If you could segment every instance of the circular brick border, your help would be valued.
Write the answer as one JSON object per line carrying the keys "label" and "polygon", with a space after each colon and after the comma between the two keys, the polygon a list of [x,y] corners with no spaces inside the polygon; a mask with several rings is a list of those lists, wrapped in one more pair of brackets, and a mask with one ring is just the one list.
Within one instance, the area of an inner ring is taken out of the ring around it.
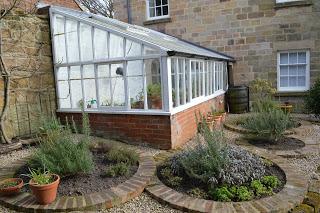
{"label": "circular brick border", "polygon": [[[246,129],[242,127],[228,123],[229,122],[224,122],[223,125],[225,128],[231,131],[232,131],[244,134],[254,134],[254,131]],[[284,134],[286,135],[290,135],[294,134],[294,131],[292,130],[286,130]]]}
{"label": "circular brick border", "polygon": [[187,195],[178,192],[166,186],[157,177],[152,181],[154,182],[145,189],[153,197],[159,201],[167,204],[174,208],[190,212],[213,212],[217,213],[236,212],[287,212],[296,206],[301,204],[307,191],[308,185],[306,178],[302,175],[297,173],[296,169],[290,167],[286,159],[267,153],[260,153],[258,151],[254,153],[265,158],[270,159],[280,167],[285,172],[287,181],[283,189],[278,193],[272,196],[256,200],[244,202],[220,202],[208,200],[193,198]]}
{"label": "circular brick border", "polygon": [[[0,204],[14,210],[31,212],[60,212],[71,211],[88,210],[95,211],[110,208],[125,202],[140,195],[149,183],[156,170],[156,166],[152,156],[139,152],[139,166],[137,172],[128,180],[118,185],[107,190],[90,194],[83,196],[65,196],[59,197],[52,204],[46,205],[39,205],[37,204],[33,195],[29,193],[21,193],[16,196],[10,197],[0,197]],[[0,179],[8,178],[13,176],[18,168],[25,164],[27,159],[23,159],[15,162],[10,167],[0,168]]]}

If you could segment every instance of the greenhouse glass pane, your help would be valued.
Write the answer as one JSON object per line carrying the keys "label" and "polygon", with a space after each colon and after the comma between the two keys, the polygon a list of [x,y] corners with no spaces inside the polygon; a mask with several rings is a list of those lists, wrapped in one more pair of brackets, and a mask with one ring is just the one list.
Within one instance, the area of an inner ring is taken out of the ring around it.
{"label": "greenhouse glass pane", "polygon": [[58,88],[59,94],[58,92],[59,104],[59,108],[71,108],[70,96],[69,83],[68,81],[59,81],[58,84]]}
{"label": "greenhouse glass pane", "polygon": [[67,44],[68,58],[68,62],[75,62],[79,61],[79,56],[78,37],[78,22],[71,20],[66,19],[66,28]]}
{"label": "greenhouse glass pane", "polygon": [[125,92],[124,83],[123,68],[123,64],[112,64],[111,67],[111,91],[112,105],[115,106],[124,106],[125,104]]}
{"label": "greenhouse glass pane", "polygon": [[54,28],[54,38],[55,56],[55,62],[58,63],[65,63],[66,61],[66,50],[65,41],[64,22],[64,17],[59,15],[55,15]]}
{"label": "greenhouse glass pane", "polygon": [[110,58],[124,57],[123,41],[123,37],[118,36],[114,34],[110,33]]}
{"label": "greenhouse glass pane", "polygon": [[143,61],[141,60],[137,60],[133,61],[128,61],[127,64],[127,76],[142,76],[143,73],[142,69],[142,65]]}
{"label": "greenhouse glass pane", "polygon": [[94,65],[84,65],[83,68],[83,78],[95,78]]}
{"label": "greenhouse glass pane", "polygon": [[147,88],[148,93],[147,91],[148,98],[147,96],[148,104],[148,109],[162,109],[162,88],[161,84],[160,67],[160,63],[159,59],[149,59],[144,61],[144,67],[146,76]]}
{"label": "greenhouse glass pane", "polygon": [[127,39],[126,42],[126,56],[140,56],[141,54],[141,44],[137,43]]}
{"label": "greenhouse glass pane", "polygon": [[60,67],[59,69],[58,67],[57,74],[57,79],[58,81],[63,80],[68,80],[68,71],[67,67]]}
{"label": "greenhouse glass pane", "polygon": [[185,70],[183,64],[184,66],[184,61],[183,59],[179,59],[178,61],[179,67],[179,97],[180,103],[179,103],[180,105],[184,104],[184,96],[185,98],[184,93],[185,95],[184,86],[184,78],[183,78]]}
{"label": "greenhouse glass pane", "polygon": [[112,103],[111,96],[111,88],[110,71],[109,66],[111,65],[98,65],[97,68],[98,82],[99,100],[100,106],[111,106],[111,101]]}
{"label": "greenhouse glass pane", "polygon": [[70,67],[70,79],[81,79],[81,73],[80,66],[74,66]]}
{"label": "greenhouse glass pane", "polygon": [[141,60],[137,60],[139,61],[128,61],[127,68],[128,87],[129,95],[132,110],[133,109],[144,109],[144,93],[142,69],[143,61]]}
{"label": "greenhouse glass pane", "polygon": [[70,87],[72,98],[72,108],[80,108],[80,102],[81,102],[83,98],[82,93],[82,89],[81,80],[72,80],[70,81],[70,85],[71,89]]}
{"label": "greenhouse glass pane", "polygon": [[92,27],[88,25],[81,23],[80,24],[80,40],[81,56],[81,60],[84,61],[88,61],[93,60],[93,56],[92,39]]}
{"label": "greenhouse glass pane", "polygon": [[176,60],[175,58],[171,58],[171,75],[172,91],[172,99],[173,107],[176,107],[176,88],[177,90],[176,85]]}
{"label": "greenhouse glass pane", "polygon": [[97,28],[94,28],[94,46],[95,58],[96,60],[107,59],[108,57],[108,52],[107,31],[104,31]]}
{"label": "greenhouse glass pane", "polygon": [[83,81],[84,87],[85,99],[85,103],[87,108],[97,108],[96,91],[96,83],[95,79],[84,79]]}
{"label": "greenhouse glass pane", "polygon": [[144,49],[143,54],[146,55],[156,54],[160,54],[160,51],[157,50],[147,46],[144,46]]}

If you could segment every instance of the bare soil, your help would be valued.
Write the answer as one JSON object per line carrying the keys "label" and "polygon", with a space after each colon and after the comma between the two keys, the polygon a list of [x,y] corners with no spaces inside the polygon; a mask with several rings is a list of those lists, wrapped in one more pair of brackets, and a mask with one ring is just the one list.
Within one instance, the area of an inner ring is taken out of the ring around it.
{"label": "bare soil", "polygon": [[267,140],[261,139],[249,139],[248,142],[252,145],[256,146],[260,148],[271,150],[284,150],[284,151],[300,149],[304,147],[305,145],[306,144],[302,141],[296,138],[288,137],[284,137],[284,138],[277,142],[272,142]]}

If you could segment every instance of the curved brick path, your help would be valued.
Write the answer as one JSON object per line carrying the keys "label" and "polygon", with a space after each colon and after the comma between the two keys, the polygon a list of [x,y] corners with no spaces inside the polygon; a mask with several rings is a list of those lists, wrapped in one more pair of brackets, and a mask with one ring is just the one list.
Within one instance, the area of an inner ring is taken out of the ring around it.
{"label": "curved brick path", "polygon": [[[151,177],[154,175],[156,167],[152,156],[140,152],[139,166],[138,171],[128,180],[118,185],[107,190],[83,196],[67,196],[59,197],[52,204],[46,205],[38,205],[35,200],[34,196],[29,193],[21,193],[16,196],[10,197],[0,197],[0,204],[12,209],[20,211],[35,212],[44,212],[84,210],[92,210],[94,211],[102,209],[110,208],[125,202],[135,197],[139,196],[150,181]],[[13,176],[16,170],[25,163],[27,159],[23,159],[16,162],[9,167],[4,168],[0,168],[0,179]]]}
{"label": "curved brick path", "polygon": [[154,178],[153,182],[145,189],[148,192],[156,199],[167,204],[172,207],[183,211],[200,212],[211,212],[218,213],[239,212],[247,213],[268,212],[287,212],[303,201],[308,185],[306,178],[297,172],[295,168],[291,167],[284,158],[270,154],[270,153],[255,151],[254,153],[271,160],[280,167],[285,172],[287,179],[287,181],[283,189],[278,193],[272,196],[257,200],[242,202],[219,202],[194,198],[178,192],[164,185],[158,178]]}

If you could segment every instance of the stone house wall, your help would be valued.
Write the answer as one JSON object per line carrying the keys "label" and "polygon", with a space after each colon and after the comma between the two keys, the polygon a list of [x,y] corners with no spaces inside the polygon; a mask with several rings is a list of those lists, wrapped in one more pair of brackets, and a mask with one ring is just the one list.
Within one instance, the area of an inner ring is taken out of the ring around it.
{"label": "stone house wall", "polygon": [[[154,29],[201,45],[216,50],[223,52],[235,57],[236,61],[232,70],[231,83],[235,85],[247,85],[252,80],[258,78],[266,79],[272,82],[275,88],[277,79],[277,52],[284,50],[293,50],[306,49],[310,50],[310,65],[311,84],[320,74],[320,1],[316,0],[304,0],[294,3],[300,5],[285,4],[280,6],[275,4],[275,0],[187,0],[183,1],[169,0],[170,6],[170,18],[156,21],[147,21],[146,16],[146,0],[131,0],[130,8],[132,23]],[[115,18],[119,19],[123,21],[128,21],[126,0],[115,1]],[[280,94],[276,98],[281,101],[289,101],[301,103],[304,93],[290,93],[288,94]],[[295,108],[301,108],[302,104],[297,104]]]}

